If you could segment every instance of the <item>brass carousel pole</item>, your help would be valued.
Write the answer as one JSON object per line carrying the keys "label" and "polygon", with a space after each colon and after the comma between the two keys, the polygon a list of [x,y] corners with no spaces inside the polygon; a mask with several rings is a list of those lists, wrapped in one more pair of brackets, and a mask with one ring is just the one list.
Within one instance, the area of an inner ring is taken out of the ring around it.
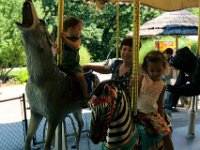
{"label": "brass carousel pole", "polygon": [[197,54],[200,55],[200,42],[199,44],[200,40],[200,28],[199,30],[200,26],[200,0],[199,1],[199,18],[198,31],[198,45]]}
{"label": "brass carousel pole", "polygon": [[[57,44],[60,52],[59,55],[59,65],[63,64],[62,63],[62,39],[61,35],[63,28],[63,24],[64,8],[64,0],[59,0],[58,3],[58,33],[57,31],[58,35],[58,39]],[[63,121],[59,123],[56,129],[55,136],[55,148],[53,149],[58,150],[65,150],[69,149],[67,147],[66,137],[65,134],[66,134],[65,132],[64,125]]]}
{"label": "brass carousel pole", "polygon": [[116,57],[118,60],[119,56],[119,33],[120,27],[119,22],[120,22],[119,18],[120,12],[120,6],[118,0],[116,3]]}
{"label": "brass carousel pole", "polygon": [[63,28],[63,23],[64,9],[64,0],[59,0],[58,3],[58,30],[57,34],[58,32],[57,38],[58,36],[58,44],[57,42],[60,51],[59,58],[59,63],[61,66],[62,62],[62,40],[61,35]]}
{"label": "brass carousel pole", "polygon": [[138,91],[138,82],[139,64],[139,42],[140,38],[139,34],[140,20],[140,0],[134,0],[133,3],[133,48],[132,52],[133,56],[132,75],[133,84],[132,87],[132,97],[131,95],[132,100],[131,107],[134,115],[138,114],[137,113],[137,109]]}

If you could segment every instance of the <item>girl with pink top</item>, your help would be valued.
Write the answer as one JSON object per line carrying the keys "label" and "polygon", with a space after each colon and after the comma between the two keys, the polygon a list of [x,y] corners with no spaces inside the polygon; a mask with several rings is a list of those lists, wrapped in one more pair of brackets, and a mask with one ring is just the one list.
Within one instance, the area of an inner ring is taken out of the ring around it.
{"label": "girl with pink top", "polygon": [[166,60],[162,53],[158,51],[150,51],[144,58],[144,60],[142,65],[143,73],[145,74],[141,74],[139,78],[139,87],[138,108],[138,114],[139,118],[145,118],[153,127],[155,131],[159,136],[163,138],[164,145],[166,150],[173,150],[173,144],[170,137],[171,133],[171,131],[167,125],[163,117],[164,117],[163,106],[163,98],[165,90],[165,85],[162,79],[162,75],[163,75],[166,68]]}

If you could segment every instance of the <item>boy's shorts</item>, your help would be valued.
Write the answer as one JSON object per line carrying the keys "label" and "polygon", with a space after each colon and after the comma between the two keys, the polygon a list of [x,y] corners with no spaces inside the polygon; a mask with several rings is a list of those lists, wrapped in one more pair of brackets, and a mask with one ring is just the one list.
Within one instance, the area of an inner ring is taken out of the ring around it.
{"label": "boy's shorts", "polygon": [[81,66],[79,65],[76,65],[72,66],[65,66],[63,69],[64,72],[67,73],[71,73],[76,74],[78,72],[83,72],[83,70]]}

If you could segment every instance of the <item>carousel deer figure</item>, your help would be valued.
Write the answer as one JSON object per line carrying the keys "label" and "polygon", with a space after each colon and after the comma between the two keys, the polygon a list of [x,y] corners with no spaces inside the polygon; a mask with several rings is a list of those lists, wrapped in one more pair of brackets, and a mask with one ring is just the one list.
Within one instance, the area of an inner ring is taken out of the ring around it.
{"label": "carousel deer figure", "polygon": [[29,101],[31,114],[30,122],[26,138],[25,145],[26,150],[31,150],[31,141],[36,130],[43,117],[45,117],[47,121],[48,125],[46,141],[44,147],[45,150],[50,150],[51,144],[57,125],[64,119],[67,114],[72,113],[77,121],[79,129],[78,130],[78,135],[76,140],[77,150],[80,138],[80,134],[83,126],[82,113],[82,93],[80,88],[76,81],[71,77],[60,71],[53,59],[53,56],[51,48],[53,43],[43,21],[38,18],[35,8],[31,0],[26,0],[23,5],[23,18],[22,23],[16,23],[16,24],[22,35],[27,59],[27,69],[29,74],[29,78],[26,85],[26,93]]}

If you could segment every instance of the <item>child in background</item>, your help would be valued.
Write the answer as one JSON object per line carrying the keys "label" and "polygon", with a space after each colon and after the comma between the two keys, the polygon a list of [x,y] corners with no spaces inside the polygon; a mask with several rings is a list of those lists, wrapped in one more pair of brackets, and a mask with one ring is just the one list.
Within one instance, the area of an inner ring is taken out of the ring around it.
{"label": "child in background", "polygon": [[173,54],[173,49],[172,48],[168,48],[164,50],[163,53],[164,56],[167,60],[168,63],[170,58]]}
{"label": "child in background", "polygon": [[83,106],[84,108],[89,100],[89,96],[87,90],[87,85],[86,81],[84,77],[84,73],[82,68],[79,63],[80,59],[79,53],[79,49],[81,44],[81,40],[80,35],[83,28],[83,22],[75,17],[71,16],[64,20],[63,27],[64,30],[62,34],[63,43],[62,62],[62,68],[64,72],[69,73],[73,73],[79,83],[83,93],[83,98],[84,98],[83,102]]}
{"label": "child in background", "polygon": [[171,67],[169,63],[170,58],[173,54],[173,49],[171,48],[167,48],[166,50],[162,52],[163,56],[166,58],[167,64],[165,71],[164,76],[163,78],[166,84],[170,84],[170,80],[172,77],[172,71]]}
{"label": "child in background", "polygon": [[[163,81],[165,82],[165,85],[171,84],[171,80],[173,76],[173,71],[169,63],[170,59],[173,54],[173,50],[172,48],[168,48],[166,49],[162,52],[162,53],[166,59],[167,63],[167,68],[163,77]],[[170,92],[166,91],[165,90],[164,102],[164,106],[166,114],[169,114],[167,115],[171,116],[171,112],[172,108],[171,106],[172,104],[171,100],[173,99],[170,98],[172,94]]]}
{"label": "child in background", "polygon": [[150,51],[144,58],[143,65],[142,63],[142,68],[144,72],[139,78],[139,85],[138,106],[138,114],[139,118],[144,118],[149,121],[158,135],[163,138],[164,145],[166,150],[174,150],[173,145],[170,137],[171,133],[171,131],[167,125],[164,119],[163,104],[163,98],[165,90],[165,85],[163,79],[162,81],[162,77],[166,68],[166,59],[161,52],[157,51]]}

